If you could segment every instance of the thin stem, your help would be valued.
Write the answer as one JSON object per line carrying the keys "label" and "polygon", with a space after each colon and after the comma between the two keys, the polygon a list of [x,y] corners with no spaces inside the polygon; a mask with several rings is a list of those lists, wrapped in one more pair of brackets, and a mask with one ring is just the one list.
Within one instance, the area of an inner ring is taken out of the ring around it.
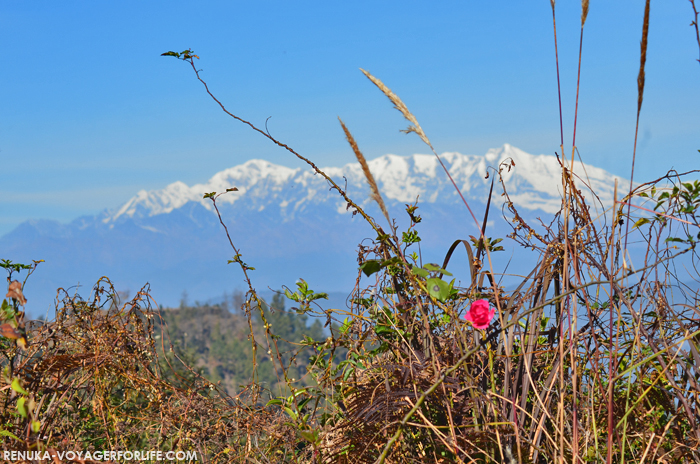
{"label": "thin stem", "polygon": [[190,57],[183,60],[189,62],[196,75],[197,79],[203,84],[207,93],[221,108],[227,115],[247,125],[270,140],[277,145],[285,149],[310,166],[315,172],[323,177],[343,198],[351,206],[356,209],[377,233],[380,233],[377,225],[371,217],[367,215],[363,209],[349,198],[345,192],[325,173],[320,169],[311,161],[298,153],[293,149],[287,145],[279,141],[266,132],[260,129],[250,122],[241,118],[230,112],[224,106],[212,93],[209,89],[207,84],[200,76],[199,71],[194,64],[193,58]]}
{"label": "thin stem", "polygon": [[562,148],[562,157],[563,155],[563,147],[564,143],[563,130],[563,120],[562,111],[561,96],[560,77],[558,55],[557,35],[556,30],[555,5],[554,0],[551,3],[552,8],[553,22],[554,38],[555,52],[555,56],[557,75],[558,100],[559,104],[560,128],[560,145]]}
{"label": "thin stem", "polygon": [[582,52],[583,35],[584,29],[582,24],[580,35],[579,58],[578,63],[577,86],[576,90],[575,111],[573,131],[572,146],[573,148],[572,153],[572,157],[571,168],[573,171],[574,155],[576,144],[576,138],[577,120],[579,99],[580,81],[581,72]]}
{"label": "thin stem", "polygon": [[617,198],[617,192],[618,182],[615,178],[614,195],[613,221],[610,239],[610,246],[609,250],[610,262],[609,274],[610,278],[610,285],[609,326],[609,339],[610,343],[609,354],[609,368],[608,391],[608,402],[607,406],[608,422],[607,451],[607,463],[611,464],[612,460],[613,430],[614,432],[613,414],[614,410],[613,395],[614,364],[612,344],[613,334],[613,293],[614,257],[613,250],[615,239],[616,212]]}
{"label": "thin stem", "polygon": [[[576,136],[581,70],[583,37],[585,21],[588,11],[588,2],[584,1],[582,5],[583,9],[581,23],[578,66],[574,122],[572,141],[572,154],[570,167],[570,175],[569,184],[570,193],[567,197],[566,231],[565,236],[566,240],[565,257],[565,289],[568,289],[568,284],[569,280],[568,275],[568,260],[570,247],[569,242],[568,225],[569,221],[568,219],[574,192],[573,175],[576,147]],[[574,316],[572,321],[570,306],[569,309],[569,325],[575,327],[570,329],[571,362],[573,395],[572,396],[573,430],[573,456],[578,456],[578,421],[577,400],[576,365],[573,353],[574,341],[573,336],[576,324],[576,303],[574,299]],[[571,253],[572,263],[576,268],[577,265],[576,259],[578,255],[575,253]]]}
{"label": "thin stem", "polygon": [[[633,156],[631,170],[629,192],[632,193],[636,156],[636,151],[638,135],[639,121],[643,99],[645,80],[645,67],[647,51],[650,7],[650,0],[646,0],[643,27],[641,46],[640,64],[640,68],[638,76],[638,103],[634,141]],[[626,259],[626,255],[629,231],[629,222],[631,206],[630,205],[632,199],[630,195],[627,211],[627,220],[624,246],[623,251],[623,260]]]}
{"label": "thin stem", "polygon": [[[699,13],[697,9],[695,4],[695,0],[689,0],[693,9],[694,17],[694,21],[692,21],[690,25],[694,26],[696,34],[696,39],[698,44],[699,50],[700,48],[700,32],[698,24],[698,19]],[[700,59],[696,60],[700,63]]]}

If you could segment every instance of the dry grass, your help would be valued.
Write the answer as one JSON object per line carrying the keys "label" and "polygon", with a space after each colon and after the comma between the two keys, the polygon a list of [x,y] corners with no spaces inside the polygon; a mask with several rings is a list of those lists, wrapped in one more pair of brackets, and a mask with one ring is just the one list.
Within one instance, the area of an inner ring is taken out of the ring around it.
{"label": "dry grass", "polygon": [[344,132],[347,140],[351,147],[361,167],[365,177],[371,190],[371,198],[376,201],[389,224],[391,227],[391,220],[383,199],[380,193],[376,182],[370,170],[367,162],[364,156],[359,149],[352,135],[340,118],[338,118]]}
{"label": "dry grass", "polygon": [[[216,462],[238,462],[253,449],[265,448],[259,454],[266,454],[270,439],[258,440],[255,432],[274,428],[278,434],[293,433],[282,421],[280,415],[256,405],[257,387],[253,386],[236,397],[226,397],[215,386],[182,363],[167,342],[167,332],[154,332],[160,313],[152,310],[146,287],[133,299],[120,305],[110,282],[104,279],[97,283],[89,300],[64,294],[53,321],[25,326],[30,343],[25,350],[3,341],[2,361],[6,381],[14,379],[26,393],[3,387],[0,398],[5,406],[1,410],[3,450],[64,452],[69,451],[133,450],[192,451]],[[20,398],[24,398],[26,417],[18,414]],[[156,345],[156,334],[162,346]]]}
{"label": "dry grass", "polygon": [[379,79],[372,75],[364,69],[360,69],[363,74],[387,96],[394,106],[411,124],[408,128],[402,131],[405,133],[415,133],[420,137],[422,141],[432,149],[432,145],[415,117],[408,109],[401,99],[393,92]]}

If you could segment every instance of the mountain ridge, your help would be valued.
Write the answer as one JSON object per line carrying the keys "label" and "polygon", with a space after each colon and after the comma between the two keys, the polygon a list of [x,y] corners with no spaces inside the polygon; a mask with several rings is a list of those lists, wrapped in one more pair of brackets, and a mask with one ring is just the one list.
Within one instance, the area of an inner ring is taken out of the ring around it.
{"label": "mountain ridge", "polygon": [[[142,190],[102,221],[110,224],[123,216],[138,217],[166,214],[191,201],[201,203],[207,210],[213,210],[210,200],[203,198],[203,194],[214,191],[220,192],[234,186],[239,190],[228,193],[219,199],[220,204],[233,204],[250,193],[253,201],[262,197],[260,190],[265,188],[267,198],[272,191],[273,199],[291,185],[306,190],[306,197],[296,196],[295,211],[304,203],[313,199],[322,190],[327,190],[326,182],[312,171],[272,164],[266,160],[252,159],[240,165],[218,172],[206,182],[189,186],[178,180],[159,190]],[[510,158],[515,162],[514,169],[505,170],[502,175],[511,197],[516,206],[553,213],[558,210],[560,201],[560,183],[550,181],[560,176],[560,167],[556,158],[549,155],[531,155],[506,143],[501,149],[492,149],[483,156],[446,152],[441,157],[463,193],[469,194],[473,187],[486,187],[490,182],[485,178],[489,162],[493,168]],[[388,154],[368,161],[370,168],[386,200],[404,203],[413,201],[421,195],[422,202],[435,203],[441,191],[450,190],[452,186],[438,180],[443,171],[434,155],[418,154],[407,156]],[[609,181],[615,177],[600,168],[576,163],[575,174],[587,177],[602,200],[608,200]],[[344,176],[352,188],[361,187],[365,181],[359,163],[349,163],[341,167],[320,168],[342,185]],[[284,210],[293,202],[286,198],[278,204]],[[430,191],[427,181],[436,182],[438,188]],[[335,198],[340,207],[343,199]],[[267,207],[258,201],[256,207]],[[449,194],[456,197],[453,189]]]}
{"label": "mountain ridge", "polygon": [[[48,307],[58,287],[68,288],[79,282],[91,285],[104,274],[113,278],[117,288],[135,290],[150,281],[156,302],[175,306],[184,290],[200,302],[244,286],[231,277],[241,272],[225,264],[232,254],[210,200],[203,194],[235,187],[239,190],[227,193],[216,200],[235,245],[244,253],[244,260],[257,269],[253,274],[256,285],[278,289],[283,285],[292,286],[298,278],[305,278],[317,291],[346,291],[353,287],[357,276],[356,245],[366,238],[373,238],[372,231],[328,185],[324,179],[308,169],[279,166],[264,160],[254,159],[215,174],[208,181],[190,186],[178,180],[159,190],[142,190],[118,208],[78,218],[67,224],[43,220],[27,221],[0,238],[1,257],[16,262],[46,259],[29,281],[41,308]],[[423,239],[420,250],[426,260],[438,261],[452,241],[477,232],[453,186],[432,154],[396,155],[388,154],[368,162],[392,216],[398,218],[399,227],[405,226],[404,204],[418,202],[424,221],[417,228]],[[490,183],[499,164],[510,159],[502,175],[511,200],[527,218],[548,217],[560,209],[561,168],[556,156],[532,155],[506,144],[481,156],[447,152],[440,156],[477,216],[482,218]],[[358,162],[324,169],[368,213],[381,220],[381,214],[369,197],[369,190]],[[576,163],[575,172],[590,182],[603,204],[610,204],[615,176],[599,168]],[[491,236],[503,236],[511,230],[493,208],[486,233]],[[493,207],[501,206],[495,193]]]}

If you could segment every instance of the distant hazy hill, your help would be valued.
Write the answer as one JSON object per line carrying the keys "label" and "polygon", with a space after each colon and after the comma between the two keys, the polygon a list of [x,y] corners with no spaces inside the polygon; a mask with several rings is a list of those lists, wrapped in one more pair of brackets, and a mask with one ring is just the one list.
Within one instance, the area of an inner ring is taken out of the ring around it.
{"label": "distant hazy hill", "polygon": [[[346,210],[345,201],[329,189],[327,183],[309,169],[293,169],[260,160],[252,160],[215,174],[207,183],[190,186],[178,181],[161,190],[142,191],[119,208],[79,218],[68,224],[42,220],[25,222],[0,239],[0,257],[23,263],[37,258],[46,260],[27,284],[28,309],[34,316],[47,311],[58,287],[83,286],[78,292],[85,296],[98,278],[106,274],[120,290],[136,291],[147,281],[158,304],[177,305],[184,289],[192,300],[206,301],[233,289],[245,289],[239,267],[225,263],[233,255],[210,202],[203,194],[236,186],[238,190],[218,199],[222,216],[246,263],[256,268],[251,275],[259,289],[293,286],[296,279],[305,278],[316,291],[348,292],[357,278],[356,247],[361,240],[375,237],[370,227]],[[418,230],[422,237],[421,250],[425,261],[440,262],[451,241],[478,234],[473,222],[434,156],[418,154],[406,157],[388,154],[368,162],[392,215],[405,225],[405,204],[419,199],[419,213],[425,218]],[[503,175],[511,197],[526,218],[549,217],[560,207],[560,165],[554,156],[528,154],[507,144],[482,156],[445,153],[441,157],[477,215],[482,216],[491,180],[485,178],[488,166],[495,167],[510,157],[516,165]],[[382,217],[368,198],[368,189],[358,163],[323,169],[382,224]],[[587,178],[606,207],[612,202],[613,174],[587,164],[584,172],[579,162],[577,173]],[[502,221],[500,188],[497,184],[487,236],[503,236],[511,230]],[[503,254],[504,263],[510,256],[508,243]]]}

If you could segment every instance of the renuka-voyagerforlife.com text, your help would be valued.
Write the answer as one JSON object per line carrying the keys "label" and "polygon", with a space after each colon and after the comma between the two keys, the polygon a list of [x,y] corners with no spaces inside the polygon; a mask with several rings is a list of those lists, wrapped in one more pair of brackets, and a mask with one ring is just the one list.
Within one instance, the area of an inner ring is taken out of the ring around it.
{"label": "renuka-voyagerforlife.com text", "polygon": [[176,460],[181,461],[197,461],[197,451],[156,451],[152,450],[146,451],[96,451],[92,452],[88,451],[52,451],[2,451],[3,460],[8,461],[33,460],[53,460],[56,456],[60,461],[69,460],[67,461],[82,460],[107,461],[121,460],[128,461],[172,461]]}

